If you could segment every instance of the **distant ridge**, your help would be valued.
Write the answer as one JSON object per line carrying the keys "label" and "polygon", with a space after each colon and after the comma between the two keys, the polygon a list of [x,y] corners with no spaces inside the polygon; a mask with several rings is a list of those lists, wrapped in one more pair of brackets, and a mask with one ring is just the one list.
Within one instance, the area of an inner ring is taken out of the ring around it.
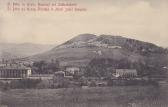
{"label": "distant ridge", "polygon": [[0,43],[0,59],[4,58],[5,59],[9,59],[20,58],[30,56],[44,52],[49,50],[55,46],[53,45],[38,44],[30,43],[22,43],[18,44],[14,43]]}

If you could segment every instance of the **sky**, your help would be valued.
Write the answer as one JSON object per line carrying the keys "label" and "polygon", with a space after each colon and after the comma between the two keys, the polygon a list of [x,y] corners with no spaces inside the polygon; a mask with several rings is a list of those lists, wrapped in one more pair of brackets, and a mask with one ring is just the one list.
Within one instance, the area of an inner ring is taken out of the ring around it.
{"label": "sky", "polygon": [[[24,43],[26,42],[46,44],[59,44],[64,42],[80,34],[89,33],[99,35],[103,34],[112,35],[119,35],[125,37],[131,38],[153,43],[161,46],[168,47],[168,11],[168,0],[4,0],[0,0],[0,42]],[[59,12],[47,11],[48,12],[40,11],[35,11],[37,12],[31,11],[14,11],[7,10],[7,3],[18,3],[72,3],[76,4],[76,8],[85,8],[86,11]]]}

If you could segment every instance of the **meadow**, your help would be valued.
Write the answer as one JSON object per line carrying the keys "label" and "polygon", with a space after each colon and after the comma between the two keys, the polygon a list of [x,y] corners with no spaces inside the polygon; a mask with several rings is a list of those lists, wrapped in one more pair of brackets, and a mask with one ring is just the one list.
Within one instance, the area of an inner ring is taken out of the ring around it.
{"label": "meadow", "polygon": [[5,91],[0,91],[0,105],[7,105],[7,107],[168,107],[168,93],[167,88],[156,87],[152,86],[117,86],[113,87],[99,87],[79,88],[71,88],[51,89],[12,89]]}

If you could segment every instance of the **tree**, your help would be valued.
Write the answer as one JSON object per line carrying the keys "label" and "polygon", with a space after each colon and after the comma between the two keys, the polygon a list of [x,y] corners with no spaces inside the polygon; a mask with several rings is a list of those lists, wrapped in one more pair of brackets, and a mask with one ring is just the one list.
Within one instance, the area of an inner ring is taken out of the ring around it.
{"label": "tree", "polygon": [[33,63],[33,67],[36,72],[40,74],[45,74],[48,73],[46,74],[51,73],[58,71],[60,69],[59,65],[59,61],[57,60],[54,61],[53,59],[51,62],[42,61],[36,62]]}

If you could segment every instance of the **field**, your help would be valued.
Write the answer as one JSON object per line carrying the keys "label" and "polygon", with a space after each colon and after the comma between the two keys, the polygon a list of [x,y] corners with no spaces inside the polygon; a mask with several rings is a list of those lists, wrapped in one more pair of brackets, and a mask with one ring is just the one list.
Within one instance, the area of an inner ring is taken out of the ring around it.
{"label": "field", "polygon": [[167,88],[161,88],[150,86],[117,86],[115,87],[102,87],[82,88],[74,88],[54,89],[13,89],[5,91],[0,91],[0,104],[3,105],[7,105],[7,107],[168,107],[168,93]]}

